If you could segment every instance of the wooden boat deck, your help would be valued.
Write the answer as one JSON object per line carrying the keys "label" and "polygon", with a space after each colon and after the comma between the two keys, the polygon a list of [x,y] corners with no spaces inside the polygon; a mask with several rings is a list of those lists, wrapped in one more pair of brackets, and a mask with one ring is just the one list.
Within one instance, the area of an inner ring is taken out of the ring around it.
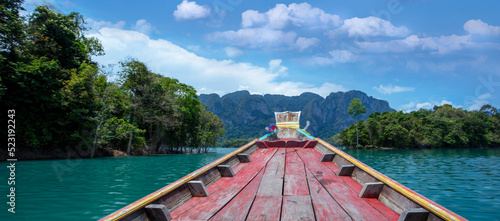
{"label": "wooden boat deck", "polygon": [[360,198],[359,194],[363,187],[350,176],[338,176],[339,167],[332,162],[319,162],[323,154],[313,148],[261,148],[250,155],[252,162],[239,164],[233,168],[234,177],[223,177],[207,187],[208,197],[193,197],[170,212],[172,220],[395,220],[399,219],[399,214],[382,204],[379,200],[371,198]]}

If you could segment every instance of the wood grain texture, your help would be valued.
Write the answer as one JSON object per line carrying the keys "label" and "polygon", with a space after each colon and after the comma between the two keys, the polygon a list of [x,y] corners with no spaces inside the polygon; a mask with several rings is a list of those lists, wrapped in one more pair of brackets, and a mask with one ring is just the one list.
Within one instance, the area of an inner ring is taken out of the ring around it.
{"label": "wood grain texture", "polygon": [[307,172],[307,179],[309,186],[313,205],[317,220],[325,221],[346,220],[352,220],[350,217],[333,198],[328,192],[313,175],[308,169]]}
{"label": "wood grain texture", "polygon": [[149,220],[160,221],[169,221],[172,219],[165,205],[161,204],[150,204],[145,207]]}
{"label": "wood grain texture", "polygon": [[326,166],[322,163],[314,160],[318,158],[311,152],[311,149],[297,149],[297,153],[314,176],[325,188],[330,194],[349,215],[355,220],[386,220],[388,219],[365,201],[357,196],[359,194],[352,190],[337,176]]}
{"label": "wood grain texture", "polygon": [[213,217],[212,216],[211,220],[218,220],[222,221],[227,220],[244,220],[249,212],[252,204],[253,204],[257,190],[258,190],[263,174],[264,170],[261,170],[257,176],[239,193],[221,210]]}
{"label": "wood grain texture", "polygon": [[306,176],[305,174],[299,174],[297,175],[285,175],[283,193],[283,195],[300,195],[302,196],[309,195],[309,188],[307,183]]}
{"label": "wood grain texture", "polygon": [[278,150],[272,159],[267,163],[264,175],[275,175],[284,176],[285,165],[286,161],[285,160],[286,152],[286,148],[278,148]]}
{"label": "wood grain texture", "polygon": [[389,220],[394,221],[398,220],[399,216],[399,214],[394,211],[380,202],[378,199],[372,198],[364,198],[365,202],[366,201],[376,209],[382,214],[389,219]]}
{"label": "wood grain texture", "polygon": [[283,198],[283,202],[281,218],[282,221],[294,221],[298,220],[305,221],[311,221],[315,220],[315,217],[312,205],[310,196],[308,195],[303,196],[293,195],[289,196],[285,195]]}
{"label": "wood grain texture", "polygon": [[251,221],[264,220],[268,221],[269,220],[279,220],[281,211],[282,200],[282,196],[256,196],[255,200],[249,213],[247,220]]}
{"label": "wood grain texture", "polygon": [[264,173],[258,190],[256,195],[259,196],[281,196],[283,192],[283,176],[279,175],[267,175]]}
{"label": "wood grain texture", "polygon": [[215,214],[250,182],[273,156],[277,150],[274,148],[270,148],[266,149],[260,149],[251,155],[256,161],[249,163],[237,174],[231,178],[223,178],[206,188],[211,195],[208,197],[194,197],[174,210],[170,212],[173,220],[207,220]]}
{"label": "wood grain texture", "polygon": [[296,175],[301,174],[305,176],[305,169],[304,164],[300,158],[297,154],[295,149],[293,148],[287,148],[286,151],[286,159],[285,174],[288,175]]}

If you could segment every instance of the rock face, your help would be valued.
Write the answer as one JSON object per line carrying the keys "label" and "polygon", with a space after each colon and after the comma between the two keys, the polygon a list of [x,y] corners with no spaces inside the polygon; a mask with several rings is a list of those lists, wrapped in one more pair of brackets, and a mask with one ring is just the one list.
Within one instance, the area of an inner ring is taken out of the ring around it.
{"label": "rock face", "polygon": [[285,111],[302,111],[300,123],[301,127],[305,127],[307,119],[312,123],[307,130],[314,136],[326,139],[334,135],[355,122],[354,116],[348,115],[347,110],[353,98],[358,98],[366,108],[366,113],[358,116],[358,119],[367,119],[370,113],[377,112],[390,112],[395,111],[389,105],[387,101],[376,99],[360,91],[353,91],[332,93],[325,98],[313,93],[304,93],[299,96],[269,95],[252,95],[247,91],[237,91],[220,97],[218,94],[201,94],[199,98],[202,104],[207,106],[209,110],[221,118],[225,124],[226,134],[226,139],[259,137],[265,134],[264,128],[270,124],[275,122],[274,116],[274,112]]}

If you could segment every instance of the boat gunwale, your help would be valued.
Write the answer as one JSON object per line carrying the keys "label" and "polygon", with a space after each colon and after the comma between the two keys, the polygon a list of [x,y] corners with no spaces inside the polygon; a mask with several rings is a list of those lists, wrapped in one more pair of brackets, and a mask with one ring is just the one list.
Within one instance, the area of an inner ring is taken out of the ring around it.
{"label": "boat gunwale", "polygon": [[124,207],[119,210],[100,219],[101,221],[114,220],[120,220],[133,213],[143,208],[149,204],[157,200],[190,181],[208,171],[214,168],[218,165],[226,161],[256,144],[257,139],[255,139],[228,154],[199,169],[170,184],[140,199]]}
{"label": "boat gunwale", "polygon": [[434,214],[441,218],[445,220],[466,220],[466,219],[423,196],[390,178],[349,155],[325,141],[321,139],[316,137],[315,139],[321,144],[332,151],[345,159],[360,169],[372,176],[411,200],[416,203],[420,205]]}

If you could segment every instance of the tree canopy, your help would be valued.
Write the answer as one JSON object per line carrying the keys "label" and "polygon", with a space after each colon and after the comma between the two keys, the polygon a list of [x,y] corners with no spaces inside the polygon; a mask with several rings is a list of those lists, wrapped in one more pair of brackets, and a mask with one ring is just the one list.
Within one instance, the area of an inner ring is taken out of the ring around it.
{"label": "tree canopy", "polygon": [[[431,110],[422,109],[408,113],[396,112],[372,113],[366,121],[359,121],[359,142],[361,146],[370,147],[382,147],[415,148],[427,147],[431,148],[444,147],[487,147],[500,146],[500,124],[499,120],[500,116],[496,108],[489,105],[485,105],[478,111],[469,111],[446,104],[441,106],[436,106]],[[353,124],[329,140],[339,146],[353,146],[356,144],[355,139],[355,125]]]}
{"label": "tree canopy", "polygon": [[[84,147],[91,156],[96,152],[103,149],[115,149],[140,154],[164,152],[188,152],[204,150],[209,146],[213,146],[224,133],[223,126],[219,118],[208,111],[201,104],[193,87],[161,74],[151,72],[145,63],[129,58],[119,63],[119,80],[109,81],[107,75],[113,72],[111,67],[101,66],[91,59],[104,54],[104,50],[98,39],[85,37],[85,21],[82,15],[76,12],[63,14],[51,6],[37,6],[32,14],[25,18],[19,15],[23,1],[11,0],[0,3],[0,69],[0,98],[3,114],[9,109],[14,109],[16,113],[16,148],[28,150],[57,150],[80,143],[85,143]],[[7,134],[3,128],[2,133]]]}

